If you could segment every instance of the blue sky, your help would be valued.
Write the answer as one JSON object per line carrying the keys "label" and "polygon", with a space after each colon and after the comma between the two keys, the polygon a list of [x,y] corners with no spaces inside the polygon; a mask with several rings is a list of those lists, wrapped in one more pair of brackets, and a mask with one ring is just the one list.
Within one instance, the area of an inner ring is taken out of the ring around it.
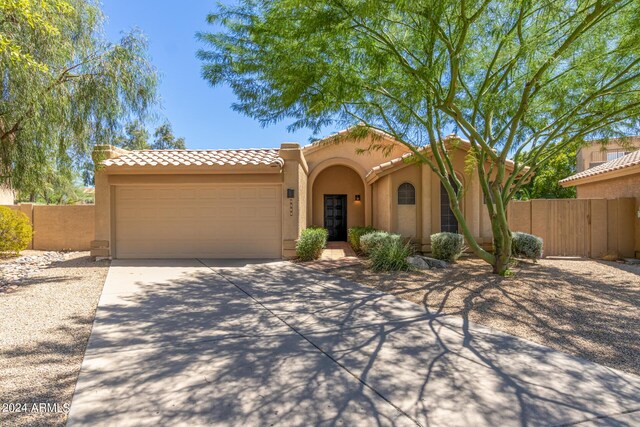
{"label": "blue sky", "polygon": [[[282,142],[298,142],[304,145],[308,143],[312,131],[306,130],[289,133],[285,127],[291,123],[286,121],[264,128],[256,121],[232,110],[231,105],[236,99],[228,87],[211,87],[201,76],[201,63],[196,57],[196,51],[204,46],[195,39],[196,31],[208,31],[212,29],[205,21],[207,14],[215,8],[215,0],[162,1],[154,0],[103,0],[103,9],[108,18],[105,27],[107,39],[117,42],[122,31],[140,28],[148,38],[151,58],[159,72],[161,80],[159,88],[162,106],[161,115],[171,121],[175,135],[185,137],[188,148],[244,148],[277,147]],[[331,133],[334,129],[329,129],[322,135]],[[156,127],[151,123],[150,128]]]}

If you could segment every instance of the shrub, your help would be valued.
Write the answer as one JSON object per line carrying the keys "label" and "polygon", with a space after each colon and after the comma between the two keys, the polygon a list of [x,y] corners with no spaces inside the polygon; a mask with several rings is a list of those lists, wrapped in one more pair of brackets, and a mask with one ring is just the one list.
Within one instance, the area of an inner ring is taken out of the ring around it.
{"label": "shrub", "polygon": [[376,231],[363,235],[360,239],[360,245],[362,253],[366,255],[370,255],[374,251],[376,247],[387,241],[395,240],[399,241],[401,240],[401,236],[397,234],[391,234],[387,232],[383,231]]}
{"label": "shrub", "polygon": [[396,235],[388,235],[387,239],[382,239],[379,243],[374,246],[370,253],[371,268],[375,271],[393,271],[408,270],[410,266],[407,261],[407,257],[414,253],[413,245],[409,242],[405,242]]}
{"label": "shrub", "polygon": [[317,227],[310,227],[304,230],[303,230],[296,245],[296,254],[299,259],[303,261],[308,261],[317,259],[321,256],[322,251],[326,244],[328,236],[328,232],[326,229]]}
{"label": "shrub", "polygon": [[361,237],[367,234],[377,231],[374,227],[353,227],[348,229],[348,240],[350,244],[356,253],[362,253],[360,242]]}
{"label": "shrub", "polygon": [[512,254],[515,256],[536,260],[542,257],[543,249],[543,240],[539,237],[530,234],[519,232],[512,232]]}
{"label": "shrub", "polygon": [[24,213],[0,206],[0,255],[18,255],[23,250],[27,248],[32,238],[33,232],[28,218]]}
{"label": "shrub", "polygon": [[442,232],[431,235],[431,246],[432,254],[434,258],[450,262],[455,261],[462,253],[464,249],[464,238],[461,234],[445,232]]}

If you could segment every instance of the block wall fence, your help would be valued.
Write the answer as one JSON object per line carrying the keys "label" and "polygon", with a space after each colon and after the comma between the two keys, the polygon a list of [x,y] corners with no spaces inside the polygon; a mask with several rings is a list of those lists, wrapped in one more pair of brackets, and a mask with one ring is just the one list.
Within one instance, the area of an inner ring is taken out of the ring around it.
{"label": "block wall fence", "polygon": [[95,209],[94,205],[46,205],[21,204],[17,205],[2,205],[21,212],[29,218],[34,231],[33,239],[28,249],[59,251],[67,250],[72,251],[86,251],[90,249],[90,243],[94,238]]}

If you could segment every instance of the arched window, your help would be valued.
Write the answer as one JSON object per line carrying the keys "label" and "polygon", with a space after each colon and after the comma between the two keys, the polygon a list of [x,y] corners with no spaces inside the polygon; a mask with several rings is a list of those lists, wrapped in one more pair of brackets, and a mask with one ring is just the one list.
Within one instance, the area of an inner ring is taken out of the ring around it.
{"label": "arched window", "polygon": [[398,205],[415,205],[416,201],[415,192],[415,188],[412,184],[408,183],[402,183],[398,188]]}

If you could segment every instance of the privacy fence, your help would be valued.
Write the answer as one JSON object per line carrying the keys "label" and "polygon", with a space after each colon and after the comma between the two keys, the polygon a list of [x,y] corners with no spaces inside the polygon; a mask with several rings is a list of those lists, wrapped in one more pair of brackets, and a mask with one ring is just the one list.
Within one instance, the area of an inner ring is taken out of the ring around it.
{"label": "privacy fence", "polygon": [[543,238],[545,256],[576,256],[598,258],[608,254],[614,254],[624,257],[634,257],[640,249],[640,226],[638,218],[638,209],[640,209],[640,199],[631,198],[609,199],[559,199],[553,200],[541,199],[510,203],[508,217],[511,230],[534,234]]}
{"label": "privacy fence", "polygon": [[[512,202],[509,207],[508,218],[511,229],[537,235],[544,239],[545,256],[576,256],[598,258],[610,253],[625,257],[640,256],[640,198],[621,198],[612,200],[596,199],[562,199],[552,200],[540,199],[522,202]],[[94,238],[94,205],[52,206],[21,204],[7,207],[24,212],[33,224],[34,236],[30,248],[40,250],[90,250],[90,243]]]}
{"label": "privacy fence", "polygon": [[43,205],[21,204],[19,205],[7,205],[11,209],[23,212],[30,220],[34,230],[33,240],[28,249],[45,250],[65,250],[82,251],[90,249],[90,243],[94,238],[95,205]]}

